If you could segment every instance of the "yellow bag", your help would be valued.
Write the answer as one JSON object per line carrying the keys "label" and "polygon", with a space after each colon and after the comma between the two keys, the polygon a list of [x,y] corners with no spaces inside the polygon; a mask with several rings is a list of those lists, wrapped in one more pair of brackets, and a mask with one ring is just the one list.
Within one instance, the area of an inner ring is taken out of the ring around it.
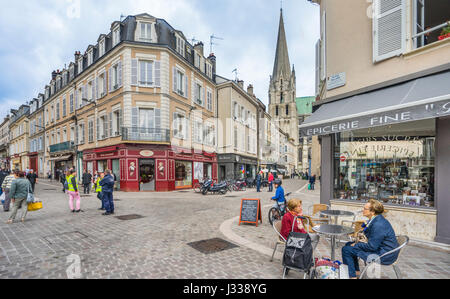
{"label": "yellow bag", "polygon": [[42,202],[36,202],[28,204],[28,211],[37,211],[43,208],[43,206]]}

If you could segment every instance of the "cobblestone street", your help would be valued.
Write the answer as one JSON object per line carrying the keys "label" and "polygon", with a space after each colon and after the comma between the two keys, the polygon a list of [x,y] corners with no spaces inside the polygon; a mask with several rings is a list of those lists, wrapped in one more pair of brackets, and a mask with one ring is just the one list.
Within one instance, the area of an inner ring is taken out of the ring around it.
{"label": "cobblestone street", "polygon": [[[67,196],[61,192],[61,184],[42,182],[37,185],[36,197],[43,200],[44,210],[29,213],[26,223],[16,222],[10,226],[5,223],[10,213],[0,213],[0,278],[67,278],[68,256],[75,254],[81,258],[81,278],[145,278],[262,279],[281,278],[282,271],[279,256],[273,263],[265,252],[273,250],[274,234],[266,218],[271,194],[266,191],[259,194],[253,191],[235,192],[222,196],[211,195],[205,196],[198,195],[191,191],[183,191],[168,193],[115,193],[116,216],[136,214],[144,217],[139,219],[124,221],[112,216],[101,216],[99,200],[93,195],[82,197],[82,214],[73,214],[69,212]],[[450,254],[445,251],[408,246],[399,267],[407,278],[450,278]],[[241,198],[261,198],[263,207],[263,225],[256,227],[248,225],[237,226]],[[235,243],[238,247],[212,254],[203,254],[187,244],[213,238],[221,238]],[[303,200],[306,208],[319,200],[318,192],[299,191],[306,183],[302,181],[288,180],[285,184],[287,190]],[[223,235],[220,229],[223,223],[231,220],[233,224],[231,228],[232,233],[255,244],[256,249],[239,244]],[[329,255],[329,245],[322,239],[318,254]],[[288,278],[301,278],[300,273],[291,273]],[[386,276],[390,277],[394,274],[387,271]]]}

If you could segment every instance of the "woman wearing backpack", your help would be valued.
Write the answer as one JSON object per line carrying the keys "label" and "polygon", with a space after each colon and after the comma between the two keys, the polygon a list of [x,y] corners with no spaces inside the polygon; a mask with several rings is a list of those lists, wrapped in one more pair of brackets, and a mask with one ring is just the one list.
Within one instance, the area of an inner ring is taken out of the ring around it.
{"label": "woman wearing backpack", "polygon": [[14,205],[11,215],[9,219],[6,223],[11,225],[15,219],[19,207],[22,207],[23,209],[21,221],[24,222],[28,211],[28,205],[27,200],[28,194],[31,190],[31,185],[29,181],[25,177],[25,173],[18,170],[15,174],[16,179],[12,182],[9,194],[11,201]]}

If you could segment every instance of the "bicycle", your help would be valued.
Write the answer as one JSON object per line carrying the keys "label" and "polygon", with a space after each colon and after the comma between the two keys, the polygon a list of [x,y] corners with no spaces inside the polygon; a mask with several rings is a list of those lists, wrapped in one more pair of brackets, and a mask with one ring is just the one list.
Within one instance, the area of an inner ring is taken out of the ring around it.
{"label": "bicycle", "polygon": [[[285,199],[284,207],[280,207],[278,200],[276,203],[269,211],[268,217],[270,225],[273,225],[273,222],[277,220],[282,220],[282,217],[285,215],[286,211],[286,201]],[[290,192],[285,195],[285,198],[291,195],[291,192]]]}

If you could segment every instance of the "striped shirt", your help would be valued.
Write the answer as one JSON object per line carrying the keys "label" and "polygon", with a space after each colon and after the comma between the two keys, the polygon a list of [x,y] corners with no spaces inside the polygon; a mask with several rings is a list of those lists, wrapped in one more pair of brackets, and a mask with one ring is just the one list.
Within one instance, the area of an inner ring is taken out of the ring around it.
{"label": "striped shirt", "polygon": [[11,187],[12,182],[16,179],[14,175],[8,175],[4,180],[2,185],[2,189],[10,189]]}

